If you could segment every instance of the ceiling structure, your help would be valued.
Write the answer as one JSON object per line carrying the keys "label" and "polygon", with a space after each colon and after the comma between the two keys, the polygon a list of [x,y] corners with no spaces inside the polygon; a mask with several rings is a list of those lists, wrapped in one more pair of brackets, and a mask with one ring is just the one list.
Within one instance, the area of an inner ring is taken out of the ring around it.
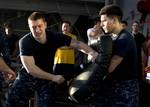
{"label": "ceiling structure", "polygon": [[[54,26],[58,22],[57,18],[60,19],[59,17],[63,18],[61,19],[66,19],[74,23],[78,20],[80,16],[86,16],[95,17],[95,15],[98,15],[99,11],[100,8],[105,4],[105,0],[0,0],[0,26],[2,26],[4,21],[10,21],[18,24],[15,24],[15,26],[18,32],[26,32],[25,28],[22,26],[27,26],[26,21],[27,17],[29,12],[34,11],[41,11],[52,15],[51,17],[53,18]],[[88,23],[87,21],[86,23]],[[19,31],[18,29],[19,27]]]}
{"label": "ceiling structure", "polygon": [[75,14],[73,15],[88,14],[93,13],[94,10],[95,12],[95,8],[97,8],[103,4],[104,4],[104,0],[1,0],[0,3],[0,9],[6,9],[23,10],[29,10],[33,11],[35,10],[39,11],[52,12],[58,12],[62,14]]}

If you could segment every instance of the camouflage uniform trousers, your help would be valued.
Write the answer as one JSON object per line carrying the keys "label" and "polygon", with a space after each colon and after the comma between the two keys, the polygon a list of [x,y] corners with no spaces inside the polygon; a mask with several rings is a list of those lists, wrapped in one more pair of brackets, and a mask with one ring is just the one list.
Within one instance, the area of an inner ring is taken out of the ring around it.
{"label": "camouflage uniform trousers", "polygon": [[28,107],[29,105],[29,99],[34,96],[35,91],[37,94],[37,107],[54,107],[55,99],[55,84],[54,84],[50,81],[45,80],[41,79],[34,78],[34,77],[26,73],[25,69],[22,69],[19,73],[16,79],[10,88],[10,90],[8,92],[6,102],[6,107]]}
{"label": "camouflage uniform trousers", "polygon": [[127,81],[118,82],[114,81],[111,86],[112,87],[107,87],[106,85],[105,89],[103,86],[103,91],[101,92],[100,93],[94,102],[93,101],[91,105],[90,103],[90,107],[139,107],[139,85],[137,80],[125,80]]}

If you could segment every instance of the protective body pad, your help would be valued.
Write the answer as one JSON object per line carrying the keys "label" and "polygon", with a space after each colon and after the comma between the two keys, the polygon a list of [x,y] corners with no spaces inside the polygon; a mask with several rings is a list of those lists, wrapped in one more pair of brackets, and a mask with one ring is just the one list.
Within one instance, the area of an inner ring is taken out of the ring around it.
{"label": "protective body pad", "polygon": [[112,51],[112,40],[110,36],[106,35],[104,35],[103,37],[102,35],[100,42],[92,46],[99,54],[96,59],[95,62],[90,65],[80,74],[75,78],[73,80],[69,88],[69,93],[71,100],[72,100],[78,103],[81,102],[85,102],[90,100],[94,97],[96,93],[102,85],[101,85],[105,76],[108,74],[108,67],[110,62]]}

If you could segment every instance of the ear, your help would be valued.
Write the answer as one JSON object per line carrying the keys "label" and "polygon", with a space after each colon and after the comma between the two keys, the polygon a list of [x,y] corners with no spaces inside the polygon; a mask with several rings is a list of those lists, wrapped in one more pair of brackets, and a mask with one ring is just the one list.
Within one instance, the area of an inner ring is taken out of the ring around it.
{"label": "ear", "polygon": [[112,18],[112,22],[115,23],[116,21],[116,17],[114,15]]}
{"label": "ear", "polygon": [[114,24],[118,22],[118,20],[119,22],[118,17],[113,16],[112,19],[112,23]]}

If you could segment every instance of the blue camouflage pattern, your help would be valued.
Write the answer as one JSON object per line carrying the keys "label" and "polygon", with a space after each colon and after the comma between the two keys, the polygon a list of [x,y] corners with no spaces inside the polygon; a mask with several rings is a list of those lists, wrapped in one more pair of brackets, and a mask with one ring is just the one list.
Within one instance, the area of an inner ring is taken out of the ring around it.
{"label": "blue camouflage pattern", "polygon": [[6,105],[6,107],[28,107],[29,105],[29,99],[33,97],[35,97],[34,96],[36,90],[37,97],[36,99],[37,107],[54,107],[55,101],[55,86],[56,84],[51,81],[40,79],[34,77],[27,73],[25,69],[22,69],[19,73],[18,71],[18,75],[12,86],[11,86],[7,96]]}

